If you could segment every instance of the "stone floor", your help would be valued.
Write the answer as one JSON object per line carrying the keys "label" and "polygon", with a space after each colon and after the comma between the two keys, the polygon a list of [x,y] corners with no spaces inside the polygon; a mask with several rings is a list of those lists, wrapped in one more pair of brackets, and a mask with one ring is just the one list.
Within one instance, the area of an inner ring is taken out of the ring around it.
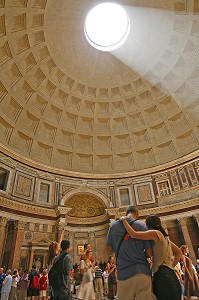
{"label": "stone floor", "polygon": [[[103,299],[98,298],[101,300],[109,300],[109,298],[105,296],[104,297]],[[76,296],[74,295],[73,295],[71,300],[77,300]],[[115,300],[119,299],[116,297],[115,297]],[[97,300],[97,299],[96,298],[96,300]]]}
{"label": "stone floor", "polygon": [[[74,294],[73,297],[72,296],[71,300],[77,300],[76,296]],[[103,299],[98,298],[101,300],[109,300],[109,298],[108,297],[104,297]],[[195,297],[191,297],[191,300],[196,300],[199,298]],[[115,297],[115,300],[119,299],[116,297]],[[186,298],[184,299],[186,300]]]}

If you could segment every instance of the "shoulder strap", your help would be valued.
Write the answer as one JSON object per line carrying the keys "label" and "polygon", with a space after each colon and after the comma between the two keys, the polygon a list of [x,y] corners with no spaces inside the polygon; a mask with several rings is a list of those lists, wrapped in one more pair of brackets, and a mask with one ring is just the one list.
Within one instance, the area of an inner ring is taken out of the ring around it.
{"label": "shoulder strap", "polygon": [[60,256],[53,265],[54,267],[58,262],[62,261],[62,263],[65,257],[68,253],[66,252]]}
{"label": "shoulder strap", "polygon": [[[126,229],[120,240],[118,246],[116,254],[116,266],[117,264],[117,260],[119,252],[121,246],[125,236],[127,232]],[[128,224],[131,225],[137,220],[133,219],[135,220],[133,220]]]}

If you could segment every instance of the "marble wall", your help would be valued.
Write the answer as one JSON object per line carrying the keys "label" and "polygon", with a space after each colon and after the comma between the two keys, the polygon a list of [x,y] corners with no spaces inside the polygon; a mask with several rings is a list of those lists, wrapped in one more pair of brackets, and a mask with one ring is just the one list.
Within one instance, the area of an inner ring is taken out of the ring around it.
{"label": "marble wall", "polygon": [[[31,268],[31,264],[36,258],[40,258],[44,267],[46,263],[46,256],[49,244],[60,236],[61,228],[65,229],[64,237],[71,241],[71,252],[74,262],[79,262],[80,255],[79,250],[84,243],[88,241],[91,243],[94,258],[99,261],[107,260],[107,255],[105,249],[105,240],[109,225],[114,219],[124,213],[128,205],[136,205],[139,209],[142,222],[149,213],[157,213],[162,219],[171,237],[179,246],[185,243],[189,245],[192,260],[196,259],[199,242],[197,233],[198,229],[199,200],[198,198],[199,160],[193,159],[163,170],[151,170],[152,173],[128,176],[121,178],[90,178],[72,177],[61,174],[56,174],[37,169],[0,154],[0,176],[3,183],[0,190],[0,232],[3,242],[0,247],[1,262],[12,268],[17,267],[21,264],[27,268]],[[10,224],[13,224],[13,233],[9,232]]]}

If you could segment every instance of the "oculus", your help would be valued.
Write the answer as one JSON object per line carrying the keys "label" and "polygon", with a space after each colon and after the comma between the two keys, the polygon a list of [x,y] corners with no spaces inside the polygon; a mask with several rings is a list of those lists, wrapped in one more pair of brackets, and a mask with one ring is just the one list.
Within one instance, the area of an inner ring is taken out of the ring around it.
{"label": "oculus", "polygon": [[86,38],[91,45],[95,48],[102,51],[110,51],[114,50],[119,47],[124,43],[128,36],[130,29],[130,21],[126,12],[120,5],[113,3],[101,3],[90,10],[86,18],[84,30]]}

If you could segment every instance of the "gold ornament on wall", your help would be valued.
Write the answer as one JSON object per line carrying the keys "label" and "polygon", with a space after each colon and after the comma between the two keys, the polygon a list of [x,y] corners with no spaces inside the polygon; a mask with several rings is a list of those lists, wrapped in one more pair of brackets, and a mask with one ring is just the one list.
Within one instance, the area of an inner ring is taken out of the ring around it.
{"label": "gold ornament on wall", "polygon": [[72,208],[68,214],[68,216],[82,218],[90,217],[94,217],[99,216],[104,214],[105,210],[105,208],[101,202],[95,197],[91,195],[87,194],[80,194],[72,196],[69,200],[66,201],[65,205]]}

